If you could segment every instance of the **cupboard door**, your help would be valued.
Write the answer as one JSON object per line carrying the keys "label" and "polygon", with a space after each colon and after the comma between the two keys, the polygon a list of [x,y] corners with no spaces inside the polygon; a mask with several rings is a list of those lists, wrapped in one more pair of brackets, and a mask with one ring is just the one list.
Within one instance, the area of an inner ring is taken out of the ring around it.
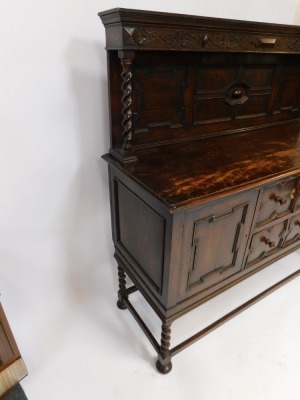
{"label": "cupboard door", "polygon": [[185,220],[183,244],[183,250],[182,267],[185,278],[180,286],[180,297],[186,297],[186,295],[192,295],[209,287],[224,281],[241,270],[243,258],[247,244],[251,224],[253,217],[257,194],[255,191],[237,196],[230,197],[220,201],[213,202],[193,212],[187,213]]}
{"label": "cupboard door", "polygon": [[27,371],[24,363],[21,357],[17,346],[5,315],[2,307],[0,303],[0,398],[18,383],[22,379],[27,375]]}

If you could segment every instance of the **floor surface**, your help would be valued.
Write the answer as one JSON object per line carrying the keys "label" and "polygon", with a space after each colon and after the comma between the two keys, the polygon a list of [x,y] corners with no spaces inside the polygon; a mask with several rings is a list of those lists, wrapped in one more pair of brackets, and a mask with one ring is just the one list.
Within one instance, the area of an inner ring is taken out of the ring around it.
{"label": "floor surface", "polygon": [[20,384],[18,384],[5,396],[3,400],[28,400],[25,393]]}
{"label": "floor surface", "polygon": [[[141,399],[145,400],[162,398],[175,400],[190,399],[215,400],[300,400],[300,347],[299,343],[300,331],[300,279],[297,278],[199,341],[173,358],[173,371],[167,375],[160,375],[155,368],[155,352],[127,309],[122,311],[115,306],[116,296],[112,291],[117,288],[102,284],[103,293],[91,299],[74,313],[73,319],[65,330],[61,343],[50,349],[47,362],[37,370],[29,370],[29,375],[22,383],[29,400],[41,400],[40,393],[43,392],[43,400],[64,399],[80,400]],[[172,328],[172,344],[175,345],[200,329],[298,268],[300,264],[300,252],[298,251],[226,292],[175,322]],[[160,322],[146,303],[137,292],[131,296],[132,302],[140,312],[158,340],[160,336]],[[107,266],[107,273],[112,273],[111,266]]]}

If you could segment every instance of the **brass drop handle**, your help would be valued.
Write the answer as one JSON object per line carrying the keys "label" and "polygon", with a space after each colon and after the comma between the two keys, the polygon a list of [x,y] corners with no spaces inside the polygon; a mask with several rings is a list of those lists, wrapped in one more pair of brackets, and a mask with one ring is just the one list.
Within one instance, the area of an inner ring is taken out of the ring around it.
{"label": "brass drop handle", "polygon": [[275,202],[280,203],[278,204],[283,205],[287,203],[287,199],[285,198],[283,198],[279,196],[275,196],[274,198]]}
{"label": "brass drop handle", "polygon": [[264,238],[263,236],[262,241],[271,248],[275,247],[275,245],[276,243],[265,237]]}

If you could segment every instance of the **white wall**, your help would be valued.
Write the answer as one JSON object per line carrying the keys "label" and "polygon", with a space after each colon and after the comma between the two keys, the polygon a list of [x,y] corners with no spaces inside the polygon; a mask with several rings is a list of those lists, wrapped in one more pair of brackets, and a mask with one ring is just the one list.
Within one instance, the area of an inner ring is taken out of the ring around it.
{"label": "white wall", "polygon": [[[77,326],[78,313],[90,313],[90,320],[96,319],[102,330],[105,310],[114,300],[112,292],[116,287],[110,228],[106,164],[98,158],[108,150],[109,137],[107,112],[106,63],[104,30],[96,12],[117,6],[184,13],[199,15],[285,23],[293,23],[298,0],[254,0],[248,3],[240,0],[184,1],[143,1],[129,0],[116,3],[108,1],[9,0],[1,2],[0,23],[0,128],[1,141],[0,154],[1,185],[0,190],[0,282],[1,300],[6,311],[30,373],[24,385],[31,400],[40,399],[35,386],[51,361],[58,358],[70,341],[70,336]],[[75,395],[66,397],[61,392],[50,399],[70,398],[75,399]],[[71,382],[71,376],[65,371],[65,380]]]}

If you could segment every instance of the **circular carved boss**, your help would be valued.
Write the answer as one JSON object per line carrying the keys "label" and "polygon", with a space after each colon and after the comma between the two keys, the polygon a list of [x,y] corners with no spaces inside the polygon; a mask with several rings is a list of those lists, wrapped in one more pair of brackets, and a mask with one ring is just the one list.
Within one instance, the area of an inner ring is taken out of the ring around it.
{"label": "circular carved boss", "polygon": [[225,100],[228,104],[233,105],[238,104],[242,104],[249,99],[249,91],[250,89],[246,84],[242,83],[237,83],[237,82],[232,84],[226,88],[226,95]]}

